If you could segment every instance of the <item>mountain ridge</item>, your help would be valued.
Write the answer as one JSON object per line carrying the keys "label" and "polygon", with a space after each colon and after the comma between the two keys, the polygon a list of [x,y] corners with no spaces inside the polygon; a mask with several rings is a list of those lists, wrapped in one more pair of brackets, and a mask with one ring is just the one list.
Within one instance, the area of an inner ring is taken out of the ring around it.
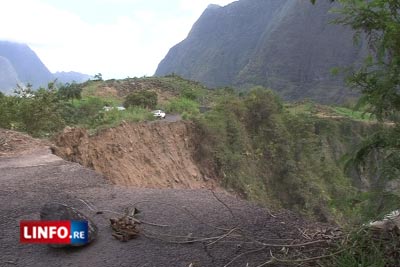
{"label": "mountain ridge", "polygon": [[16,88],[17,84],[31,84],[33,88],[45,87],[50,82],[56,79],[60,82],[65,83],[74,81],[79,82],[83,82],[90,78],[91,76],[75,72],[63,72],[51,73],[35,52],[26,44],[0,40],[0,92],[7,93],[11,93]]}
{"label": "mountain ridge", "polygon": [[0,56],[8,59],[17,73],[19,82],[24,83],[30,83],[35,87],[44,86],[47,82],[52,80],[53,76],[51,73],[32,49],[27,45],[22,43],[18,43],[6,41],[0,41]]}
{"label": "mountain ridge", "polygon": [[297,100],[308,98],[324,103],[337,103],[346,101],[350,97],[354,97],[355,93],[347,89],[343,81],[343,76],[332,76],[331,69],[337,67],[348,66],[359,63],[366,50],[366,42],[361,40],[358,46],[354,46],[353,39],[353,32],[346,27],[330,24],[336,16],[329,11],[338,4],[320,1],[314,6],[309,1],[295,0],[240,0],[223,7],[206,9],[193,26],[186,39],[172,47],[164,59],[160,62],[155,75],[160,76],[175,73],[189,79],[199,81],[211,87],[232,86],[245,89],[258,85],[272,88],[287,100]]}

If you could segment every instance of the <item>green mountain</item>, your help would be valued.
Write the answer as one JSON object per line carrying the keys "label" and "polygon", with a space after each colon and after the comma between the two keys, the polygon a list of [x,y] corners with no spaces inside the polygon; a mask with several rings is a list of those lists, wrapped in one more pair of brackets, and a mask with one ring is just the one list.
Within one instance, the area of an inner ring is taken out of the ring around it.
{"label": "green mountain", "polygon": [[366,50],[366,43],[361,41],[358,45],[354,45],[352,31],[342,26],[334,25],[331,22],[335,15],[329,11],[335,6],[328,1],[319,1],[315,6],[306,0],[240,0],[224,7],[213,5],[209,6],[194,25],[187,38],[172,48],[166,56],[160,63],[156,72],[157,76],[175,73],[189,79],[200,81],[211,87],[228,86],[247,88],[258,85],[272,88],[287,100],[296,100],[308,98],[324,103],[335,103],[342,102],[355,93],[344,87],[343,77],[331,75],[331,68],[357,64]]}

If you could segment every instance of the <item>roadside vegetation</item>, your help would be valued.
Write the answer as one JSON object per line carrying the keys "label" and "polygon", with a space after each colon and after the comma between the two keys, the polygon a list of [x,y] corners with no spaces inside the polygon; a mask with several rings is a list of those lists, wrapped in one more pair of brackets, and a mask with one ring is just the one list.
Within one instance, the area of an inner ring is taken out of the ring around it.
{"label": "roadside vegetation", "polygon": [[[117,107],[122,105],[118,99],[89,96],[81,97],[82,89],[81,85],[75,84],[68,84],[57,87],[54,83],[50,83],[47,88],[41,88],[34,91],[29,87],[18,87],[14,95],[8,96],[2,95],[0,98],[0,128],[11,129],[28,133],[36,137],[48,137],[60,131],[66,126],[75,126],[87,128],[93,130],[115,126],[123,121],[132,122],[137,122],[149,120],[153,120],[153,114],[147,109],[138,104],[130,106],[125,111],[120,111]],[[105,110],[106,106],[110,110]]]}

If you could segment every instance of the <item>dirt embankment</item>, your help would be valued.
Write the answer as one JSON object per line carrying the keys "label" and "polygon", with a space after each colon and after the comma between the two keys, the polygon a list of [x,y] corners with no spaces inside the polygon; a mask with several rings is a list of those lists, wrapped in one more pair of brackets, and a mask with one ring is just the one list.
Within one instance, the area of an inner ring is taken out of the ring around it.
{"label": "dirt embankment", "polygon": [[43,140],[35,139],[28,135],[10,130],[0,129],[0,157],[4,157],[19,156],[31,153],[31,152],[36,150],[50,145],[50,144],[47,140]]}
{"label": "dirt embankment", "polygon": [[193,124],[189,122],[178,121],[171,123],[158,122],[154,123],[143,123],[135,124],[123,123],[118,127],[104,130],[91,137],[85,129],[73,128],[67,128],[57,138],[53,149],[56,155],[91,168],[103,174],[115,184],[151,188],[187,188],[191,189],[202,188],[212,188],[216,186],[216,181],[208,177],[193,157],[195,152],[196,146]]}

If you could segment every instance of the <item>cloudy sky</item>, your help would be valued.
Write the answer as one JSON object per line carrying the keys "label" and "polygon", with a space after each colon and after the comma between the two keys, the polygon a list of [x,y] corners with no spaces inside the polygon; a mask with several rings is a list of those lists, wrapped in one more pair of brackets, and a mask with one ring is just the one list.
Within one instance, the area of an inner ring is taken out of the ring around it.
{"label": "cloudy sky", "polygon": [[149,76],[153,75],[159,62],[166,54],[171,47],[185,38],[194,23],[209,4],[227,5],[234,0],[0,0],[0,40],[7,40],[27,43],[39,56],[50,71],[77,71],[88,74],[102,73],[104,78],[119,78]]}

